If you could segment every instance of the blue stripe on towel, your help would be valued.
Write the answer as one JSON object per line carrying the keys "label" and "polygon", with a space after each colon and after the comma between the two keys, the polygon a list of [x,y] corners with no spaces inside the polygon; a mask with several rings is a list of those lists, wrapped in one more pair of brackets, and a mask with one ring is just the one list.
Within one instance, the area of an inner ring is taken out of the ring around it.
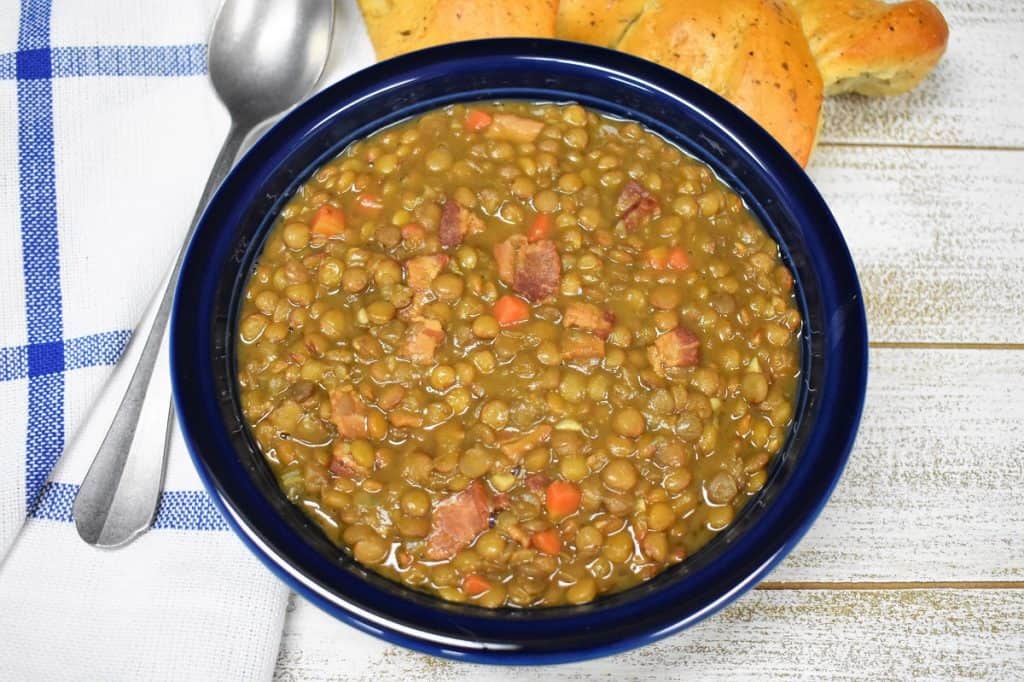
{"label": "blue stripe on towel", "polygon": [[63,371],[100,366],[109,366],[115,364],[127,345],[132,332],[125,330],[118,330],[64,340],[59,351],[52,346],[58,342],[48,342],[41,344],[0,348],[0,382],[17,380],[52,373],[46,369],[56,367],[58,352],[63,362]]}
{"label": "blue stripe on towel", "polygon": [[[192,530],[226,530],[228,526],[213,503],[204,491],[180,490],[163,491],[153,527],[161,529]],[[34,518],[72,523],[71,509],[79,487],[73,484],[50,482],[45,485],[30,514]]]}
{"label": "blue stripe on towel", "polygon": [[45,80],[53,78],[98,77],[184,77],[202,75],[207,72],[207,46],[202,44],[148,46],[140,45],[117,45],[19,48],[18,52],[0,54],[0,80]]}
{"label": "blue stripe on towel", "polygon": [[57,222],[53,122],[53,99],[49,45],[51,0],[22,0],[16,63],[17,87],[19,197],[26,323],[28,342],[26,363],[29,378],[25,476],[26,506],[31,507],[64,447],[64,355],[62,300]]}

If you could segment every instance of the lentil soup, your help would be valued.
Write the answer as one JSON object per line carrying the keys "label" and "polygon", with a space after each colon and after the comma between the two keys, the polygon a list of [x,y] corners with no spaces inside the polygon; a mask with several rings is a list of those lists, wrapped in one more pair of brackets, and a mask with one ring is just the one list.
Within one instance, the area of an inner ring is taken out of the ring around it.
{"label": "lentil soup", "polygon": [[801,321],[790,275],[775,243],[741,201],[702,164],[636,123],[613,119],[575,104],[499,103],[449,106],[395,125],[353,144],[314,174],[287,203],[273,227],[244,292],[237,339],[238,375],[243,415],[285,495],[360,563],[392,579],[450,600],[490,607],[577,604],[638,584],[692,554],[725,528],[767,481],[768,466],[786,438],[799,385]]}

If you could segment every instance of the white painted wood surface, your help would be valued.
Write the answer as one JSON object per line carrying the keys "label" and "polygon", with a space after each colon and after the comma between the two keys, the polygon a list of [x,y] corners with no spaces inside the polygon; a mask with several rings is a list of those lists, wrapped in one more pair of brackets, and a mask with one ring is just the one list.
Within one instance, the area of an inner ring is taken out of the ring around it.
{"label": "white painted wood surface", "polygon": [[1022,214],[1024,187],[1024,150],[998,151],[938,148],[824,146],[818,149],[809,173],[833,211],[853,255],[864,292],[872,342],[1022,342],[1021,324],[1024,317],[1024,248],[1024,220]]}
{"label": "white painted wood surface", "polygon": [[1019,425],[1024,424],[1024,352],[1011,350],[900,349],[872,349],[866,405],[855,449],[831,501],[803,541],[768,578],[772,581],[864,581],[887,582],[1024,580],[1024,431]]}
{"label": "white painted wood surface", "polygon": [[368,682],[427,680],[478,682],[508,680],[741,680],[791,679],[830,680],[881,680],[938,679],[1019,680],[1021,675],[1024,590],[972,590],[950,589],[894,590],[769,590],[757,589],[697,626],[650,646],[613,657],[575,664],[535,668],[486,666],[458,663],[410,652],[348,628],[306,603],[297,603],[289,616],[278,660],[276,679],[282,682],[309,680],[364,680]]}
{"label": "white painted wood surface", "polygon": [[854,96],[829,101],[820,145],[810,171],[842,227],[861,275],[873,343],[866,409],[859,438],[842,481],[813,530],[765,583],[701,625],[642,650],[580,664],[542,669],[497,668],[460,664],[412,653],[353,630],[295,596],[285,627],[277,669],[278,680],[417,680],[592,679],[621,680],[690,679],[1024,679],[1024,302],[1024,3],[1019,0],[938,0],[951,26],[951,46],[941,67],[918,91],[902,97],[876,101]]}

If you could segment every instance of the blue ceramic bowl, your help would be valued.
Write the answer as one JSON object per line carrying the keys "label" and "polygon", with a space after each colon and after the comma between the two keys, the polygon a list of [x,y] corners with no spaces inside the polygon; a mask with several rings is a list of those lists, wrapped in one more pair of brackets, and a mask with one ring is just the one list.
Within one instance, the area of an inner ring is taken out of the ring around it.
{"label": "blue ceramic bowl", "polygon": [[[263,562],[293,589],[343,621],[388,640],[423,652],[471,661],[528,664],[568,661],[610,654],[655,641],[702,620],[750,588],[792,549],[825,504],[847,460],[861,413],[866,377],[867,345],[865,315],[857,277],[846,246],[830,212],[804,172],[768,134],[733,106],[699,85],[651,63],[608,50],[558,41],[512,39],[470,42],[434,48],[378,64],[328,88],[285,117],[244,156],[213,198],[189,247],[175,298],[172,332],[172,370],[178,415],[191,453],[211,496],[240,537]],[[279,207],[312,172],[351,142],[402,119],[455,102],[499,99],[571,101],[644,124],[712,167],[742,197],[780,243],[784,258],[795,274],[803,316],[803,385],[791,437],[774,462],[768,483],[731,526],[695,555],[639,586],[585,605],[526,610],[490,610],[449,603],[389,581],[361,567],[336,547],[283,496],[244,425],[237,399],[234,340],[241,291]]]}

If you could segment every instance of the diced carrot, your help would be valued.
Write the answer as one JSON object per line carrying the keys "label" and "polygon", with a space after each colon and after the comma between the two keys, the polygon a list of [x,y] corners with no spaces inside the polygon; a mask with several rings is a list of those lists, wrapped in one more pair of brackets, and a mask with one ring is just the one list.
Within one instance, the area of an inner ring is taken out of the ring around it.
{"label": "diced carrot", "polygon": [[531,544],[543,553],[554,556],[559,554],[561,550],[561,540],[559,532],[555,529],[549,529],[534,533],[531,537]]}
{"label": "diced carrot", "polygon": [[562,517],[575,513],[579,507],[581,500],[581,489],[575,484],[568,481],[554,481],[547,487],[546,498],[546,507],[550,515],[554,517]]}
{"label": "diced carrot", "polygon": [[529,242],[535,242],[549,237],[552,227],[552,220],[550,215],[545,213],[538,213],[527,232],[527,237]]}
{"label": "diced carrot", "polygon": [[493,311],[494,316],[501,327],[512,326],[530,318],[530,309],[529,304],[517,297],[509,295],[505,295],[498,299],[494,306]]}
{"label": "diced carrot", "polygon": [[465,122],[465,128],[471,132],[478,132],[486,128],[491,124],[493,119],[491,115],[482,110],[476,109],[471,109],[467,114]]}
{"label": "diced carrot", "polygon": [[491,588],[491,584],[487,580],[480,576],[475,574],[469,574],[464,579],[462,585],[463,591],[470,596],[475,596],[483,593],[487,591]]}
{"label": "diced carrot", "polygon": [[685,250],[680,247],[674,247],[669,250],[668,255],[667,264],[668,268],[676,270],[683,270],[689,267],[689,260]]}
{"label": "diced carrot", "polygon": [[648,267],[658,270],[665,270],[668,265],[669,255],[668,250],[664,247],[655,247],[644,251],[644,264]]}
{"label": "diced carrot", "polygon": [[383,200],[379,195],[368,192],[362,192],[357,196],[356,201],[359,207],[363,210],[369,212],[377,211],[383,208]]}
{"label": "diced carrot", "polygon": [[316,211],[311,222],[312,232],[315,234],[327,236],[335,236],[339,235],[344,231],[346,222],[344,214],[340,209],[325,204]]}

